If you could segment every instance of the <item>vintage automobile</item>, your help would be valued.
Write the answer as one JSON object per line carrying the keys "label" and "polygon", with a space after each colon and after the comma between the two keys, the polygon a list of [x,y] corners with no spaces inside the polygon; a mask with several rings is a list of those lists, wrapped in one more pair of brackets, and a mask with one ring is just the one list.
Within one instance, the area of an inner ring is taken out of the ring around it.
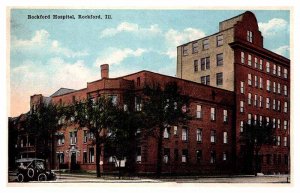
{"label": "vintage automobile", "polygon": [[17,165],[18,164],[17,180],[18,182],[37,181],[41,181],[54,180],[57,178],[56,177],[55,173],[50,170],[47,170],[45,162],[45,160],[36,158],[24,158],[16,160]]}

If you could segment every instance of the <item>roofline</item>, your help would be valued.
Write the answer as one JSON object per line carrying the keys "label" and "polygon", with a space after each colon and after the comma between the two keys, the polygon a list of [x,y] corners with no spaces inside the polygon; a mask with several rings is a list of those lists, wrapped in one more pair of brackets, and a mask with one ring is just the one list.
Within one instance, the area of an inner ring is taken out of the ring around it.
{"label": "roofline", "polygon": [[166,77],[174,79],[181,81],[182,81],[194,84],[201,86],[208,87],[219,90],[224,91],[231,93],[234,93],[234,91],[231,91],[224,89],[216,87],[215,87],[208,85],[203,84],[188,80],[176,77],[163,74],[161,74],[159,73],[146,70],[141,70],[143,71],[139,71],[125,76],[124,77],[130,76],[141,73],[150,73]]}
{"label": "roofline", "polygon": [[86,88],[81,88],[83,89],[74,90],[73,88],[73,91],[59,95],[57,95],[50,98],[53,98],[66,95],[69,94],[71,94],[75,92],[81,91],[85,89],[88,89]]}

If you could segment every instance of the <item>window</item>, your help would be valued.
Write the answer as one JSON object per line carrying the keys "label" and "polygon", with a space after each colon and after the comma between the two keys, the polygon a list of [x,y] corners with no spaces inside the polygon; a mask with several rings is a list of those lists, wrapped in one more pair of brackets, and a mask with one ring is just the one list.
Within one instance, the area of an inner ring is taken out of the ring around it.
{"label": "window", "polygon": [[284,95],[287,96],[288,95],[287,92],[287,87],[288,86],[284,85]]}
{"label": "window", "polygon": [[244,122],[242,121],[240,121],[240,132],[242,133],[243,132]]}
{"label": "window", "polygon": [[252,64],[252,57],[249,53],[248,55],[248,65],[251,66]]}
{"label": "window", "polygon": [[197,107],[196,112],[196,118],[202,118],[202,105],[197,105],[196,109]]}
{"label": "window", "polygon": [[201,79],[201,83],[206,85],[210,85],[210,75],[206,75],[208,76],[202,76]]}
{"label": "window", "polygon": [[137,86],[140,86],[141,80],[140,82],[140,77],[137,77]]}
{"label": "window", "polygon": [[216,73],[216,82],[217,86],[223,85],[223,73]]}
{"label": "window", "polygon": [[77,142],[77,133],[75,130],[74,132],[70,132],[70,145],[75,145]]}
{"label": "window", "polygon": [[202,142],[202,129],[199,129],[198,127],[196,135],[197,134],[196,136],[197,138],[197,142]]}
{"label": "window", "polygon": [[254,67],[257,68],[258,66],[258,60],[255,56],[254,61]]}
{"label": "window", "polygon": [[63,152],[59,152],[58,154],[57,152],[57,156],[58,162],[59,164],[63,164],[64,162],[64,153]]}
{"label": "window", "polygon": [[263,103],[262,100],[263,102],[263,97],[261,96],[260,95],[259,102],[259,107],[263,107]]}
{"label": "window", "polygon": [[188,162],[188,150],[187,149],[183,149],[182,152],[182,163],[184,163]]}
{"label": "window", "polygon": [[254,125],[258,124],[257,123],[257,115],[254,115]]}
{"label": "window", "polygon": [[275,64],[273,64],[273,74],[276,75],[276,72],[277,68]]}
{"label": "window", "polygon": [[259,64],[259,69],[262,70],[263,70],[263,62],[261,58]]}
{"label": "window", "polygon": [[279,119],[277,119],[277,128],[280,129],[281,127],[281,120]]}
{"label": "window", "polygon": [[284,155],[284,162],[287,166],[289,162],[289,156],[288,155]]}
{"label": "window", "polygon": [[210,139],[211,143],[216,143],[216,130],[211,130],[211,141]]}
{"label": "window", "polygon": [[178,128],[176,124],[173,128],[174,130],[174,135],[177,135],[177,130]]}
{"label": "window", "polygon": [[286,148],[287,144],[287,137],[284,137],[284,145]]}
{"label": "window", "polygon": [[89,148],[89,163],[93,163],[95,161],[94,157],[95,159],[94,152],[94,148]]}
{"label": "window", "polygon": [[266,72],[269,73],[270,73],[270,63],[268,62],[266,62]]}
{"label": "window", "polygon": [[280,146],[281,144],[281,137],[279,136],[277,136],[277,140],[276,143],[277,141],[277,146]]}
{"label": "window", "polygon": [[253,35],[252,31],[247,31],[247,41],[251,42],[252,44],[253,40]]}
{"label": "window", "polygon": [[201,58],[201,70],[203,71],[209,69],[210,69],[210,57],[205,57],[207,58]]}
{"label": "window", "polygon": [[117,104],[117,95],[110,95],[108,96],[114,106],[118,105]]}
{"label": "window", "polygon": [[182,128],[182,141],[187,141],[188,137],[188,133],[187,128]]}
{"label": "window", "polygon": [[244,101],[240,101],[240,112],[243,113],[244,111]]}
{"label": "window", "polygon": [[222,66],[223,64],[223,53],[218,54],[216,56],[217,62],[217,66]]}
{"label": "window", "polygon": [[198,60],[194,60],[194,72],[197,72],[198,70]]}
{"label": "window", "polygon": [[266,108],[269,109],[270,107],[270,98],[266,98]]}
{"label": "window", "polygon": [[284,78],[287,79],[288,77],[288,72],[286,68],[284,68]]}
{"label": "window", "polygon": [[288,109],[288,103],[286,102],[284,102],[284,113],[287,113]]}
{"label": "window", "polygon": [[137,111],[141,111],[142,109],[142,102],[141,97],[137,96],[139,97],[135,97],[135,110]]}
{"label": "window", "polygon": [[198,150],[196,151],[196,155],[197,163],[199,163],[202,159],[202,150]]}
{"label": "window", "polygon": [[214,121],[216,120],[215,108],[211,108],[211,120]]}
{"label": "window", "polygon": [[183,55],[186,56],[188,55],[188,46],[183,46]]}
{"label": "window", "polygon": [[223,161],[226,161],[227,159],[227,152],[223,152]]}
{"label": "window", "polygon": [[128,105],[126,104],[124,104],[123,107],[124,112],[128,111]]}
{"label": "window", "polygon": [[254,106],[257,107],[258,103],[258,97],[255,93],[254,98]]}
{"label": "window", "polygon": [[252,100],[252,96],[251,93],[248,93],[248,105],[251,105]]}
{"label": "window", "polygon": [[263,87],[263,82],[261,76],[260,78],[259,81],[260,79],[259,84],[259,88],[262,89]]}
{"label": "window", "polygon": [[241,90],[240,89],[241,94],[244,94],[244,82],[242,80],[240,83],[240,88]]}
{"label": "window", "polygon": [[213,164],[216,162],[216,152],[215,151],[211,151],[211,154],[210,163]]}
{"label": "window", "polygon": [[277,111],[280,111],[281,109],[281,103],[279,99],[277,102]]}
{"label": "window", "polygon": [[250,85],[251,87],[252,83],[252,75],[250,74],[248,74],[248,85]]}
{"label": "window", "polygon": [[271,85],[270,80],[267,80],[267,91],[271,91],[270,85],[271,87],[270,83]]}
{"label": "window", "polygon": [[223,110],[223,120],[226,124],[228,121],[228,111],[227,110]]}
{"label": "window", "polygon": [[270,122],[270,118],[268,117],[266,117],[266,126],[268,126]]}
{"label": "window", "polygon": [[164,148],[164,154],[163,161],[165,164],[169,163],[170,153],[170,149],[168,148]]}
{"label": "window", "polygon": [[166,127],[164,130],[164,131],[163,135],[165,139],[168,139],[170,136],[170,127]]}
{"label": "window", "polygon": [[263,118],[260,114],[259,119],[259,125],[262,126]]}
{"label": "window", "polygon": [[276,82],[273,82],[273,93],[276,93]]}
{"label": "window", "polygon": [[250,126],[251,122],[252,116],[249,112],[248,117],[248,123]]}
{"label": "window", "polygon": [[281,67],[279,65],[277,68],[277,75],[280,76],[281,76]]}
{"label": "window", "polygon": [[209,49],[209,41],[210,40],[206,39],[204,40],[203,41],[203,50],[205,50]]}
{"label": "window", "polygon": [[215,38],[217,38],[217,47],[224,45],[223,44],[223,35],[219,35]]}
{"label": "window", "polygon": [[287,130],[288,125],[288,121],[286,120],[284,120],[284,130]]}
{"label": "window", "polygon": [[241,63],[244,64],[245,62],[245,57],[244,52],[241,52]]}
{"label": "window", "polygon": [[197,53],[198,51],[198,42],[194,42],[192,45],[192,53]]}
{"label": "window", "polygon": [[281,86],[279,82],[277,85],[277,93],[280,94],[281,94]]}
{"label": "window", "polygon": [[84,130],[83,132],[84,136],[83,139],[83,143],[86,143],[88,138],[87,135],[87,130]]}
{"label": "window", "polygon": [[223,132],[223,143],[226,144],[228,143],[228,133],[227,132]]}
{"label": "window", "polygon": [[273,110],[276,110],[276,101],[277,100],[273,99]]}
{"label": "window", "polygon": [[257,76],[254,76],[254,86],[257,87],[258,87],[258,80]]}
{"label": "window", "polygon": [[137,154],[136,158],[136,162],[141,162],[141,147],[137,147],[137,149],[136,154],[137,152],[136,156]]}

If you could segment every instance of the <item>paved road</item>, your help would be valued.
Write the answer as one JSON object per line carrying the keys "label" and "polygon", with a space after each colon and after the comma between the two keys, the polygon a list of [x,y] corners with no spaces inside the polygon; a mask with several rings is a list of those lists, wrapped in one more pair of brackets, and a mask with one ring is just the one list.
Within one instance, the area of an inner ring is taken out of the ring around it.
{"label": "paved road", "polygon": [[[175,177],[169,178],[154,179],[148,178],[136,178],[138,177],[130,178],[126,178],[118,179],[118,177],[109,176],[105,176],[100,178],[96,178],[95,175],[87,175],[65,174],[58,174],[56,181],[48,181],[45,183],[170,183],[174,182],[179,183],[286,183],[290,182],[290,177],[287,175],[280,175],[256,176],[258,177],[252,176],[244,176],[222,177],[185,177],[181,176],[174,178]],[[9,181],[14,181],[15,177],[12,173],[9,178]],[[36,181],[31,183],[37,183]]]}

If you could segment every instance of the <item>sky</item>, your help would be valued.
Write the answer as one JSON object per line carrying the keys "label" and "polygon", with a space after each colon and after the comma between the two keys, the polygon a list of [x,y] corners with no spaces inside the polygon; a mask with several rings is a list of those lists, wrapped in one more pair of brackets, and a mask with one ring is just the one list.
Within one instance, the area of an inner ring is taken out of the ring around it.
{"label": "sky", "polygon": [[[176,46],[218,32],[219,22],[243,13],[246,10],[124,10],[100,9],[96,10],[78,9],[56,9],[52,10],[48,9],[12,9],[10,17],[10,107],[9,116],[17,116],[29,110],[30,95],[41,94],[48,97],[61,87],[65,88],[78,89],[86,87],[85,83],[100,79],[100,65],[106,63],[110,64],[110,77],[116,77],[143,70],[148,70],[172,76],[176,75]],[[290,57],[290,12],[286,10],[250,10],[255,14],[258,21],[260,31],[264,37],[264,47],[288,58]],[[27,19],[29,15],[42,15],[51,15],[74,15],[76,19]],[[101,15],[102,19],[78,19],[76,15]],[[111,15],[112,19],[104,19],[105,15]]]}

